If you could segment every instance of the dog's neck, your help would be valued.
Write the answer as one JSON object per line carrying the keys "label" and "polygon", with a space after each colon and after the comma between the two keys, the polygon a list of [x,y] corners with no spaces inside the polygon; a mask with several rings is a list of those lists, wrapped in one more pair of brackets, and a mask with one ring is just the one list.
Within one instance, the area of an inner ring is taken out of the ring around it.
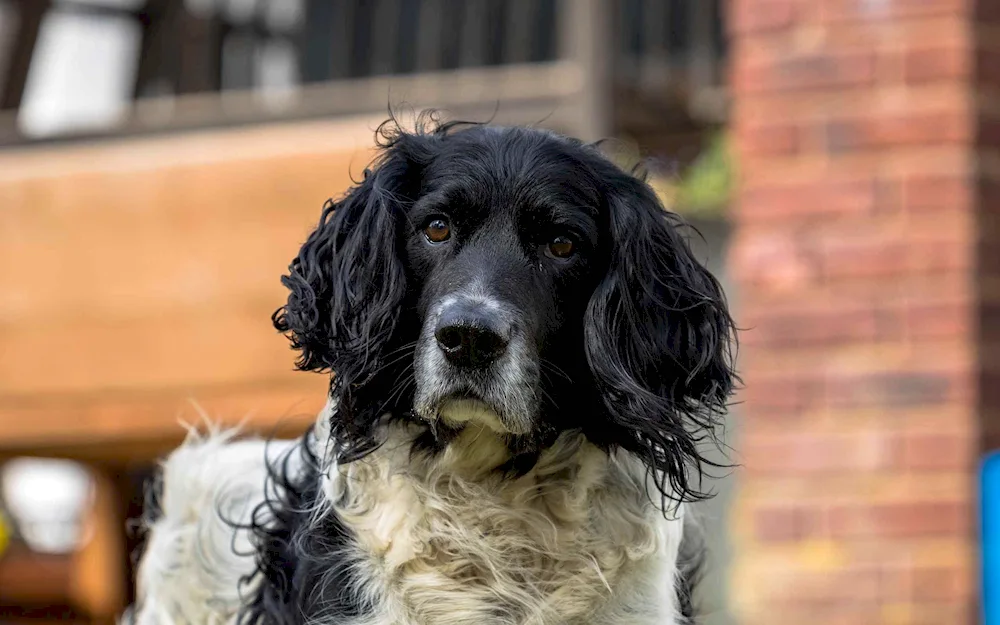
{"label": "dog's neck", "polygon": [[[331,461],[322,486],[327,504],[352,531],[358,543],[355,566],[365,572],[363,593],[384,613],[369,622],[382,625],[497,623],[498,609],[517,619],[511,622],[536,624],[618,622],[614,617],[642,608],[629,623],[672,623],[673,603],[666,600],[679,539],[679,521],[665,521],[648,499],[643,466],[629,454],[611,455],[588,442],[581,433],[565,432],[541,452],[532,468],[517,477],[496,470],[512,457],[502,435],[479,424],[466,424],[444,448],[433,454],[413,453],[413,445],[425,427],[402,421],[388,421],[384,445],[366,457],[341,465]],[[603,613],[609,618],[590,621]]]}

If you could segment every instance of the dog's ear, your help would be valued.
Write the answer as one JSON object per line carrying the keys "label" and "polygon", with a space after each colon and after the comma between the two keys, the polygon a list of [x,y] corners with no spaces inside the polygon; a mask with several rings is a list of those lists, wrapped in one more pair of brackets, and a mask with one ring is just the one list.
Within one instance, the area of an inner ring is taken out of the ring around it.
{"label": "dog's ear", "polygon": [[276,311],[272,318],[276,328],[287,335],[300,354],[297,365],[300,370],[332,371],[331,395],[338,399],[340,419],[359,419],[358,428],[367,417],[353,416],[357,395],[379,371],[394,333],[407,287],[405,270],[399,255],[405,212],[419,182],[419,167],[413,164],[413,156],[425,158],[423,143],[430,139],[418,135],[399,133],[383,143],[383,155],[371,169],[365,171],[363,180],[338,201],[325,206],[317,228],[309,235],[281,281],[289,291],[286,305]]}
{"label": "dog's ear", "polygon": [[720,284],[696,259],[681,231],[679,218],[663,208],[652,189],[641,181],[623,173],[612,182],[607,202],[611,246],[607,272],[590,300],[585,321],[585,352],[611,423],[613,443],[641,456],[654,475],[663,500],[692,500],[708,496],[700,487],[703,465],[712,463],[703,457],[702,443],[715,440],[717,422],[738,379],[733,367],[735,329]]}
{"label": "dog's ear", "polygon": [[365,355],[374,352],[393,332],[399,305],[406,288],[404,271],[397,254],[397,224],[401,210],[397,188],[405,174],[392,159],[377,169],[364,171],[364,180],[337,202],[330,201],[325,205],[317,228],[311,233],[290,265],[288,275],[282,276],[282,283],[289,291],[287,303],[273,315],[274,327],[288,335],[294,348],[302,352],[296,364],[299,369],[316,371],[332,370],[343,376],[342,368],[345,363],[369,360]]}

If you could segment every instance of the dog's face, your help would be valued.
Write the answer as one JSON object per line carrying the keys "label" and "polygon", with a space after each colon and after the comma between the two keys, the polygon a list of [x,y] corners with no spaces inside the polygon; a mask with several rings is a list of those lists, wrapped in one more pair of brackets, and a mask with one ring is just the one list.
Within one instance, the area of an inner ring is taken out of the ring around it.
{"label": "dog's face", "polygon": [[579,428],[598,446],[624,448],[640,456],[655,473],[665,497],[697,496],[688,479],[689,468],[702,462],[698,441],[710,435],[736,379],[732,367],[733,326],[718,283],[692,256],[675,217],[663,209],[647,185],[613,165],[591,147],[546,132],[476,126],[457,130],[446,126],[431,132],[389,134],[381,161],[343,201],[330,205],[283,280],[292,293],[274,320],[301,351],[300,369],[333,371],[331,393],[339,403],[332,427],[346,462],[377,447],[377,424],[386,414],[425,423],[434,444],[447,444],[447,437],[473,420],[503,435],[516,455],[535,453],[562,430]]}
{"label": "dog's face", "polygon": [[552,429],[560,394],[551,380],[584,359],[582,325],[588,301],[598,282],[594,268],[601,264],[600,199],[596,189],[574,180],[569,153],[559,142],[539,134],[516,144],[493,129],[483,138],[453,137],[456,149],[429,163],[423,174],[423,191],[407,212],[404,256],[416,297],[420,327],[415,350],[415,413],[427,421],[443,419],[447,424],[477,419],[499,432],[525,436]]}

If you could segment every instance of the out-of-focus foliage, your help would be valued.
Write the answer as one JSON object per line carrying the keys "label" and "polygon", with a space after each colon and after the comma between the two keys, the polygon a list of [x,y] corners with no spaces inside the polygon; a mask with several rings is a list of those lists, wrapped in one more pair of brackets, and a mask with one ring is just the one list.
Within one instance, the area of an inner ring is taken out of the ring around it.
{"label": "out-of-focus foliage", "polygon": [[[682,214],[710,218],[723,216],[730,201],[735,175],[735,164],[727,135],[722,131],[717,131],[708,137],[700,154],[688,165],[678,172],[653,169],[648,172],[648,182],[668,208]],[[611,159],[626,169],[631,169],[642,160],[638,146],[633,141],[621,140],[608,147],[606,152]]]}
{"label": "out-of-focus foliage", "polygon": [[678,213],[703,217],[716,217],[724,214],[730,199],[735,174],[733,161],[727,137],[724,132],[718,132],[710,138],[704,151],[686,168],[677,176],[655,175],[650,177],[650,183],[665,204]]}
{"label": "out-of-focus foliage", "polygon": [[682,175],[676,201],[679,210],[699,214],[714,214],[724,211],[730,200],[734,176],[734,164],[726,134],[719,131],[710,141],[707,148]]}
{"label": "out-of-focus foliage", "polygon": [[1,508],[0,511],[0,556],[2,556],[7,548],[11,537],[12,531]]}

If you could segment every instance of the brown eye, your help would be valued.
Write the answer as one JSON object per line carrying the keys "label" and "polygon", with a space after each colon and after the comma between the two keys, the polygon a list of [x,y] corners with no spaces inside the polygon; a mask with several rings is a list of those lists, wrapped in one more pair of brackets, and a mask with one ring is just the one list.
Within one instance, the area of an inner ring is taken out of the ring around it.
{"label": "brown eye", "polygon": [[427,225],[424,230],[425,235],[430,242],[435,243],[442,243],[450,238],[450,225],[443,219],[437,218],[430,221]]}
{"label": "brown eye", "polygon": [[575,249],[573,241],[569,237],[560,235],[552,239],[548,245],[548,251],[551,256],[555,258],[564,259],[573,255]]}

